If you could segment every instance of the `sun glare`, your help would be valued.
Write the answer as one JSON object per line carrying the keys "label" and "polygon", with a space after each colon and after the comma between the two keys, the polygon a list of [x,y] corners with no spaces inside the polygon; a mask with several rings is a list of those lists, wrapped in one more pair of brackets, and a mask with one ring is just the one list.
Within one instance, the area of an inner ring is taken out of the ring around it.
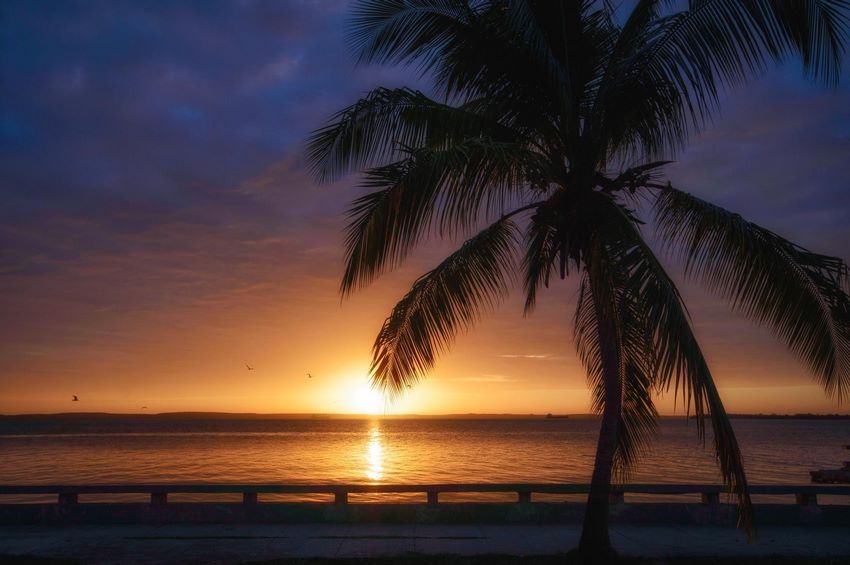
{"label": "sun glare", "polygon": [[368,383],[362,382],[352,391],[350,396],[351,412],[363,414],[379,415],[385,412],[385,401],[383,396],[380,391],[372,389]]}
{"label": "sun glare", "polygon": [[367,448],[366,457],[367,466],[366,471],[366,476],[373,481],[380,481],[383,477],[383,448],[381,440],[381,434],[379,426],[376,420],[372,425],[370,432],[370,437]]}

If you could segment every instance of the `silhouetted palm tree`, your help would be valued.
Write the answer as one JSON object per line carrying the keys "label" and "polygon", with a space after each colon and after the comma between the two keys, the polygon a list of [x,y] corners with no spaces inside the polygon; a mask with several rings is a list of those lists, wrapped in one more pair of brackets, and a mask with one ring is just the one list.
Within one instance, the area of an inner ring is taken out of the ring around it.
{"label": "silhouetted palm tree", "polygon": [[340,291],[345,296],[401,262],[425,235],[455,236],[481,230],[414,284],[385,322],[373,346],[372,383],[395,395],[425,376],[456,334],[471,327],[481,310],[494,305],[508,292],[513,273],[521,267],[526,311],[532,311],[538,291],[554,277],[581,277],[574,332],[578,351],[587,371],[595,409],[603,415],[580,549],[597,554],[609,553],[608,498],[612,478],[622,479],[644,450],[656,426],[652,393],[673,390],[682,397],[702,439],[708,419],[724,484],[738,497],[739,527],[755,532],[740,449],[678,291],[642,235],[641,201],[653,202],[657,240],[679,250],[689,275],[704,282],[752,319],[769,327],[811,370],[830,396],[845,399],[850,385],[850,304],[846,266],[840,259],[812,253],[743,218],[671,186],[663,176],[664,165],[716,114],[721,90],[741,84],[775,62],[799,53],[808,76],[835,85],[848,29],[847,2],[840,0],[691,0],[688,11],[674,11],[675,2],[638,1],[627,14],[599,1],[511,0],[359,0],[350,26],[353,45],[363,62],[414,64],[433,81],[437,99],[414,90],[378,88],[338,114],[312,136],[307,153],[320,181],[360,170],[370,192],[352,203],[346,242],[347,262]]}

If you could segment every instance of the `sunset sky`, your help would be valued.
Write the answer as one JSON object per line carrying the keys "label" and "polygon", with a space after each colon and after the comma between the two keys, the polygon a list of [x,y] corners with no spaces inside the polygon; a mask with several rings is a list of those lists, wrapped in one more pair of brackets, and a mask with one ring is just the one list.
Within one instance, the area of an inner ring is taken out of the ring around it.
{"label": "sunset sky", "polygon": [[[304,168],[304,140],[336,111],[376,85],[428,87],[411,69],[357,66],[343,39],[348,2],[332,0],[151,3],[127,2],[67,2],[6,1],[0,8],[0,389],[0,413],[99,411],[369,412],[381,409],[380,400],[369,393],[367,375],[371,344],[384,318],[416,277],[435,264],[453,244],[434,242],[424,247],[403,267],[347,301],[339,298],[345,206],[360,193],[356,177],[318,187]],[[723,115],[668,170],[675,185],[716,202],[817,252],[850,257],[850,67],[835,90],[805,82],[794,60],[726,98]],[[573,413],[589,411],[589,397],[570,334],[576,287],[571,280],[552,285],[533,315],[524,319],[518,292],[458,341],[427,380],[386,410],[391,413]],[[831,402],[784,346],[693,284],[682,284],[696,330],[730,412],[850,412],[850,406]],[[663,413],[673,412],[672,395],[658,402]]]}

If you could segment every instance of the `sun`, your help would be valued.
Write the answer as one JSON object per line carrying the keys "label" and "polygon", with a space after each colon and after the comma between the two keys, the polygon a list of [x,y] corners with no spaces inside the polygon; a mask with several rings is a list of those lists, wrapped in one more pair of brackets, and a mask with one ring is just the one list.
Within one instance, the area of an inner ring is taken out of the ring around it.
{"label": "sun", "polygon": [[350,410],[354,413],[376,415],[384,414],[385,408],[385,399],[381,392],[372,388],[368,383],[363,382],[358,384],[351,392],[348,402],[351,406]]}

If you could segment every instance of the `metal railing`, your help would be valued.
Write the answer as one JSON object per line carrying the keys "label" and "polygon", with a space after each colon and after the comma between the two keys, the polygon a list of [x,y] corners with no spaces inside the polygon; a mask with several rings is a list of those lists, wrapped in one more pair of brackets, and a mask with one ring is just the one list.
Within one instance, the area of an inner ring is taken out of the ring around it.
{"label": "metal railing", "polygon": [[[333,494],[335,504],[348,504],[350,494],[378,494],[423,493],[428,505],[437,505],[441,493],[516,493],[517,503],[532,503],[532,494],[587,494],[590,488],[589,484],[508,484],[483,483],[479,484],[217,484],[152,484],[88,485],[0,485],[0,495],[57,495],[58,505],[79,504],[79,495],[104,494],[149,494],[151,505],[166,505],[170,494],[241,494],[243,504],[257,504],[259,494]],[[700,494],[702,504],[719,504],[721,494],[729,493],[722,485],[710,484],[630,484],[613,486],[609,497],[613,503],[623,503],[625,494],[658,495],[687,495]],[[752,495],[795,495],[796,505],[817,505],[817,495],[850,495],[850,486],[822,485],[750,485],[749,490]]]}

